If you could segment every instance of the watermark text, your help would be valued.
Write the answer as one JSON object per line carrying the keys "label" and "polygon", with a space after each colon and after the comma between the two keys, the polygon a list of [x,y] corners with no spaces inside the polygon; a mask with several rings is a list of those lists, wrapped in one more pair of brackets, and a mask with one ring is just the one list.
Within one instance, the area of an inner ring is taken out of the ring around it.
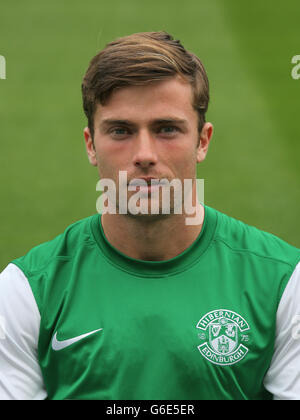
{"label": "watermark text", "polygon": [[300,55],[295,55],[296,56],[293,56],[291,61],[292,63],[293,64],[297,64],[292,68],[291,75],[294,80],[296,80],[300,79]]}
{"label": "watermark text", "polygon": [[[170,181],[167,178],[146,180],[141,178],[136,178],[128,182],[127,171],[119,171],[119,175],[117,184],[114,180],[105,178],[98,181],[96,190],[102,192],[101,196],[97,199],[96,206],[97,212],[103,214],[123,214],[140,215],[149,214],[153,215],[166,214],[185,214],[185,225],[200,225],[203,221],[203,214],[199,203],[204,203],[204,179],[184,179],[183,181],[175,178]],[[129,197],[128,192],[135,192]]]}
{"label": "watermark text", "polygon": [[6,333],[5,318],[2,316],[0,316],[0,340],[4,340],[6,337]]}
{"label": "watermark text", "polygon": [[293,324],[292,331],[292,338],[295,340],[299,340],[300,338],[300,315],[295,315],[292,320],[292,326]]}
{"label": "watermark text", "polygon": [[0,55],[0,79],[4,80],[5,78],[6,80],[6,60],[4,56]]}

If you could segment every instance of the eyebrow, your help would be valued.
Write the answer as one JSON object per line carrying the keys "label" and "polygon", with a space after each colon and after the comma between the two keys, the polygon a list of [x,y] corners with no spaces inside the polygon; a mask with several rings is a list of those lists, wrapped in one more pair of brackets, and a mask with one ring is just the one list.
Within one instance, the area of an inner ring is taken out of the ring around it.
{"label": "eyebrow", "polygon": [[187,124],[187,120],[183,119],[176,118],[170,117],[171,118],[166,118],[153,120],[152,124],[166,124],[173,123],[182,124]]}
{"label": "eyebrow", "polygon": [[[155,119],[150,121],[150,125],[158,125],[175,123],[178,124],[185,125],[187,124],[187,120],[178,118],[176,117],[165,117],[167,118],[163,118]],[[121,125],[133,126],[137,125],[133,122],[128,120],[118,119],[109,119],[109,118],[101,121],[99,126],[101,127],[99,128],[103,128],[115,125]]]}

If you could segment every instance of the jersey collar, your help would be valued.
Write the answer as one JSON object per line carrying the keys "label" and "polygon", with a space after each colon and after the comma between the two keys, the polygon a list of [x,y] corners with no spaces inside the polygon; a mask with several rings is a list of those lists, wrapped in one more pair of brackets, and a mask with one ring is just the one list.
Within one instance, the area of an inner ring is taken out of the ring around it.
{"label": "jersey collar", "polygon": [[141,277],[162,277],[177,274],[188,269],[198,261],[205,252],[213,239],[217,222],[217,212],[211,208],[204,205],[205,213],[203,226],[201,232],[193,243],[182,253],[171,259],[160,261],[148,261],[131,258],[111,245],[107,239],[104,232],[101,221],[101,214],[94,215],[91,219],[91,227],[94,238],[101,252],[113,265],[117,266],[121,269]]}

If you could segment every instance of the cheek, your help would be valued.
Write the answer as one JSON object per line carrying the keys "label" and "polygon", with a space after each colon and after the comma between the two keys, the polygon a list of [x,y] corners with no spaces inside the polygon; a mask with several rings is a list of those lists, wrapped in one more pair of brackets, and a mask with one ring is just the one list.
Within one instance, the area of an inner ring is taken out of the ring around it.
{"label": "cheek", "polygon": [[194,152],[183,150],[181,151],[173,162],[174,162],[174,168],[180,178],[184,178],[188,179],[189,178],[193,178],[195,175],[197,167],[196,168],[197,162],[197,157],[196,148]]}
{"label": "cheek", "polygon": [[116,182],[118,178],[118,171],[116,170],[114,171],[112,167],[107,165],[103,165],[99,164],[98,169],[99,167],[99,174],[101,179],[108,179],[112,180]]}
{"label": "cheek", "polygon": [[96,154],[97,165],[99,176],[102,179],[106,178],[107,179],[113,179],[114,170],[113,169],[113,165],[111,161],[105,156],[105,154],[100,151],[97,151]]}
{"label": "cheek", "polygon": [[112,174],[113,175],[118,164],[118,158],[117,160],[118,155],[115,151],[110,148],[106,147],[104,142],[103,139],[97,139],[96,146],[96,156],[98,171],[101,178],[113,178]]}

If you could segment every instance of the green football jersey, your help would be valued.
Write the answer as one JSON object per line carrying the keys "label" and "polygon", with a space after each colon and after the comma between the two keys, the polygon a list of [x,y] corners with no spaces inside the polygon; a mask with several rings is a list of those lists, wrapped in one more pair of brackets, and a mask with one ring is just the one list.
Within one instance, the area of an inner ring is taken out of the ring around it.
{"label": "green football jersey", "polygon": [[13,261],[27,277],[41,316],[38,349],[38,358],[49,399],[157,400],[252,399],[271,399],[272,395],[264,388],[263,380],[272,360],[276,330],[276,313],[282,294],[300,258],[299,250],[272,235],[256,229],[206,206],[204,224],[199,237],[180,255],[165,261],[148,261],[133,259],[113,247],[106,238],[101,223],[101,215],[97,214],[73,224],[62,234],[53,240],[34,248],[23,257]]}

